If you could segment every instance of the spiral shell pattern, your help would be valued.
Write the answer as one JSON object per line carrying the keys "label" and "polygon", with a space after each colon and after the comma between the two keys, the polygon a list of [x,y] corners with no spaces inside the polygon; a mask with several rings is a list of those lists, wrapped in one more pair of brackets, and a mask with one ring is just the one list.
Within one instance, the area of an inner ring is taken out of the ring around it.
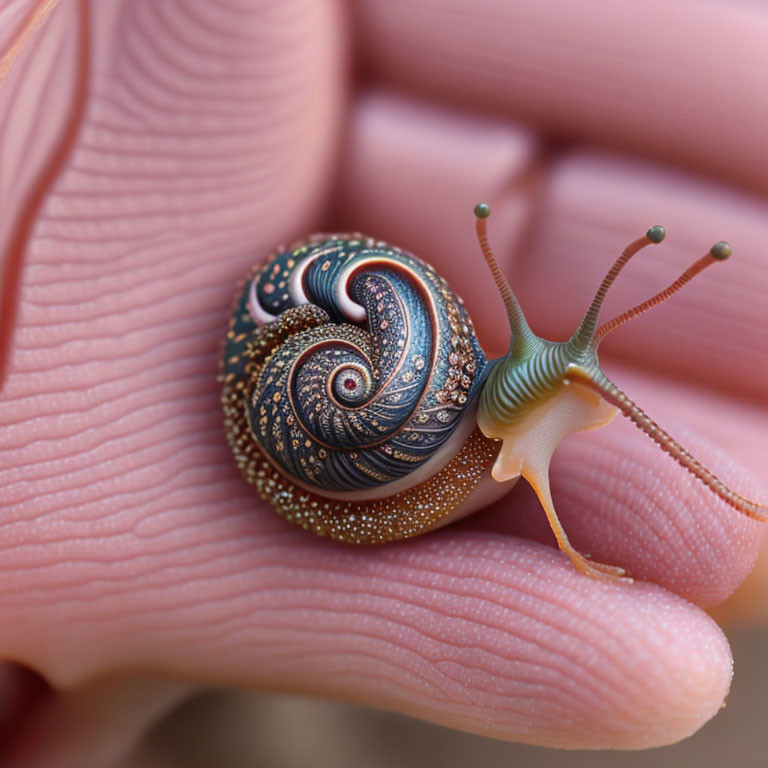
{"label": "spiral shell pattern", "polygon": [[257,448],[285,476],[321,494],[378,489],[408,476],[442,449],[473,402],[488,367],[463,304],[434,269],[407,252],[363,236],[319,236],[293,248],[275,253],[247,282],[239,298],[224,355],[224,377],[230,381],[241,381],[249,429]]}

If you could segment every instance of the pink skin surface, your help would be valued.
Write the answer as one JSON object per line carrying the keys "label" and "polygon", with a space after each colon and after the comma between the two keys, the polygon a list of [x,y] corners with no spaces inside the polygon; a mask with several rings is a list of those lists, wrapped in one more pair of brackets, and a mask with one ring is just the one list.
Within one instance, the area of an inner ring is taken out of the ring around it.
{"label": "pink skin surface", "polygon": [[[766,13],[758,4],[660,2],[662,25],[646,3],[613,7],[587,2],[479,2],[282,0],[278,3],[69,0],[58,5],[30,39],[0,87],[0,235],[6,376],[0,405],[0,658],[28,665],[53,685],[50,694],[29,695],[34,684],[7,666],[0,676],[0,747],[8,766],[109,766],[120,760],[150,724],[200,684],[262,687],[350,699],[500,738],[554,746],[638,748],[670,743],[691,734],[718,711],[730,687],[731,657],[725,636],[702,609],[724,601],[749,574],[759,553],[764,528],[720,503],[627,423],[566,440],[551,467],[554,501],[576,547],[603,562],[620,563],[641,580],[630,587],[594,582],[578,574],[552,544],[543,515],[523,484],[487,511],[419,540],[359,550],[314,538],[277,518],[242,482],[224,442],[215,376],[235,280],[277,244],[322,228],[360,229],[413,250],[434,264],[463,296],[488,352],[500,354],[509,340],[503,311],[474,241],[471,207],[482,198],[491,203],[490,239],[537,332],[567,337],[615,254],[653,223],[667,225],[669,241],[640,255],[615,287],[605,317],[659,290],[720,237],[733,241],[735,258],[706,272],[683,294],[606,342],[605,369],[624,389],[738,491],[766,499],[758,480],[768,462],[766,205],[759,191],[766,183],[764,81]],[[0,1],[0,58],[7,52],[34,3]],[[766,568],[741,588],[743,611],[765,603]]]}

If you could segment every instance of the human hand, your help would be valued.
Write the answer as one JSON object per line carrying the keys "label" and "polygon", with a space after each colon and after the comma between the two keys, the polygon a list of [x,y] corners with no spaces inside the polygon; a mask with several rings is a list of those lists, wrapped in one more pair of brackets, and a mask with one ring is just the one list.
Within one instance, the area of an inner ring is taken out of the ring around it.
{"label": "human hand", "polygon": [[[577,547],[651,582],[612,587],[580,577],[557,551],[526,539],[544,539],[543,515],[522,487],[485,513],[414,542],[357,550],[316,539],[280,521],[241,481],[223,441],[215,371],[235,281],[276,244],[336,224],[372,231],[431,260],[463,296],[489,350],[500,352],[507,342],[503,313],[473,241],[471,207],[482,197],[492,202],[491,239],[537,331],[567,335],[612,258],[627,241],[656,221],[669,227],[669,241],[635,263],[614,290],[618,310],[662,286],[712,241],[727,236],[736,248],[733,261],[612,341],[619,363],[608,364],[629,393],[677,434],[695,427],[723,449],[682,433],[689,448],[738,489],[755,496],[760,490],[726,455],[757,468],[766,457],[764,392],[766,313],[759,291],[765,211],[757,196],[728,190],[730,182],[758,184],[761,134],[750,122],[684,121],[695,78],[685,48],[657,51],[669,114],[632,132],[620,99],[639,85],[636,61],[610,34],[589,37],[590,51],[560,60],[585,33],[572,3],[530,26],[531,48],[510,45],[523,20],[499,3],[456,3],[439,14],[425,3],[359,4],[346,38],[341,4],[285,1],[254,7],[104,2],[89,9],[91,50],[83,60],[81,3],[61,3],[29,42],[0,91],[4,155],[0,170],[5,300],[15,244],[25,263],[0,414],[0,498],[3,513],[0,656],[32,667],[55,686],[29,713],[14,745],[19,765],[110,765],[163,711],[197,685],[250,686],[343,697],[497,737],[558,746],[639,748],[684,738],[718,710],[730,684],[730,652],[721,631],[698,607],[719,603],[744,579],[757,553],[763,529],[718,502],[626,424],[565,442],[553,466],[553,489],[561,516]],[[562,137],[602,143],[689,165],[684,174],[548,142],[504,114],[536,122]],[[354,37],[367,70],[415,92],[406,100],[364,84],[350,92],[342,72]],[[561,89],[514,79],[541,57],[557,69],[541,76],[546,84],[591,67],[576,100]],[[753,149],[754,163],[719,164],[711,148],[726,141],[731,155]],[[722,78],[733,77],[751,50],[742,45]],[[571,36],[542,53],[548,28]],[[742,101],[760,71],[743,66]],[[414,33],[431,58],[412,57]],[[700,182],[692,169],[720,176],[722,181]],[[735,25],[746,11],[718,10]],[[710,24],[722,46],[722,18]],[[484,34],[458,46],[456,35]]]}

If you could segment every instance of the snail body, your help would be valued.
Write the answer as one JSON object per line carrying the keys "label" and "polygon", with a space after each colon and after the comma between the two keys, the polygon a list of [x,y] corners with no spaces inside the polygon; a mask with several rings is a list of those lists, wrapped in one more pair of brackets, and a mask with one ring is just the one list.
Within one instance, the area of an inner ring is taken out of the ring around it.
{"label": "snail body", "polygon": [[576,333],[566,343],[543,340],[532,332],[512,291],[497,266],[486,237],[487,205],[475,208],[479,242],[506,307],[512,333],[509,354],[492,362],[485,357],[462,301],[432,267],[406,251],[362,235],[316,235],[288,249],[280,249],[254,268],[237,296],[222,359],[222,400],[227,438],[242,475],[279,514],[313,532],[350,543],[381,543],[418,535],[463,516],[504,495],[521,475],[535,488],[559,544],[580,571],[601,579],[627,579],[622,568],[591,562],[572,548],[557,518],[549,490],[548,467],[559,440],[572,432],[604,426],[622,412],[727,503],[744,513],[765,520],[765,507],[738,495],[697,462],[603,374],[597,359],[597,344],[608,332],[666,299],[701,270],[731,254],[727,243],[718,243],[666,290],[598,328],[600,304],[615,277],[638,250],[665,237],[663,228],[653,227],[625,250],[607,274]]}

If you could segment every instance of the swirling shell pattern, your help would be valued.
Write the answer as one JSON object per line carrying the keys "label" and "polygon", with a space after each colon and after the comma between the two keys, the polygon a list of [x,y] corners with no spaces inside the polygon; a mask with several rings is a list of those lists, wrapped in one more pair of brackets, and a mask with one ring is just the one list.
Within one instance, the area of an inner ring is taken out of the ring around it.
{"label": "swirling shell pattern", "polygon": [[[254,473],[263,472],[292,493],[303,491],[339,499],[350,492],[380,498],[388,487],[407,487],[409,475],[445,449],[463,417],[471,414],[488,366],[462,302],[434,269],[407,252],[364,236],[320,236],[271,256],[246,282],[236,304],[223,356],[224,403],[228,437],[242,472],[278,510],[291,517]],[[481,436],[475,435],[465,450],[481,449],[484,470],[493,452]],[[354,514],[372,506],[335,504],[337,513]],[[449,495],[454,505],[467,488],[454,478],[458,495]],[[326,530],[314,530],[345,538],[332,526]],[[470,485],[483,473],[478,465]],[[406,514],[401,493],[398,506]]]}

